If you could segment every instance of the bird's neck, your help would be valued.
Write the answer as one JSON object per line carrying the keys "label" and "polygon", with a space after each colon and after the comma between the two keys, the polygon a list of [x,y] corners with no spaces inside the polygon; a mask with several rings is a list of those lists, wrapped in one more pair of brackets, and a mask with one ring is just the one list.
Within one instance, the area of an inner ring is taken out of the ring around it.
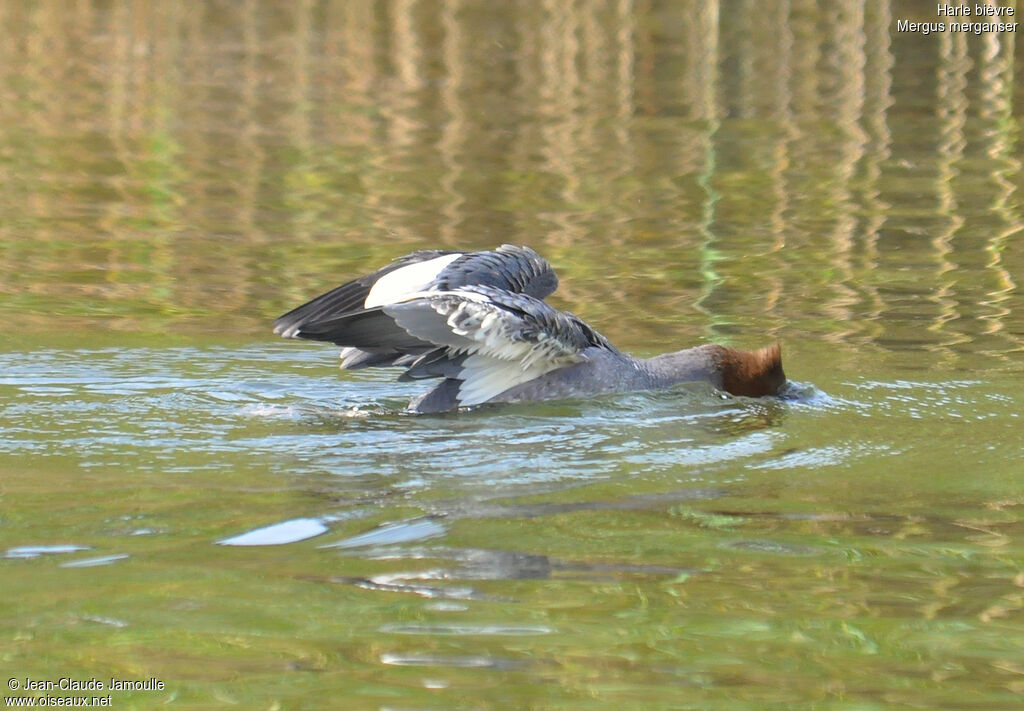
{"label": "bird's neck", "polygon": [[781,353],[778,343],[756,351],[744,351],[717,345],[706,345],[661,355],[642,361],[642,367],[655,382],[656,386],[668,386],[681,382],[704,380],[720,389],[735,395],[757,397],[777,394],[785,383],[785,377],[781,363]]}

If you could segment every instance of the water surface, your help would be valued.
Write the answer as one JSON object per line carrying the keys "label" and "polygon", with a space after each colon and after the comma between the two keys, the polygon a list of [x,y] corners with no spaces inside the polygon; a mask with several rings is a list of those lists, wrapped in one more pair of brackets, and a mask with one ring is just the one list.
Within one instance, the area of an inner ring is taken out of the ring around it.
{"label": "water surface", "polygon": [[[3,582],[0,659],[18,679],[161,679],[164,690],[110,692],[118,708],[396,708],[1017,709],[1024,689],[1021,401],[1024,397],[1018,59],[1015,34],[897,34],[896,19],[935,20],[902,4],[708,3],[491,5],[392,1],[285,3],[16,3],[0,7],[0,318],[0,565]],[[553,302],[580,315],[625,350],[646,355],[710,341],[750,348],[781,340],[794,398],[754,400],[724,396],[707,386],[415,417],[403,407],[422,388],[383,372],[339,373],[334,347],[276,339],[272,318],[322,291],[415,248],[488,248],[504,242],[532,245],[551,260],[562,280]]]}

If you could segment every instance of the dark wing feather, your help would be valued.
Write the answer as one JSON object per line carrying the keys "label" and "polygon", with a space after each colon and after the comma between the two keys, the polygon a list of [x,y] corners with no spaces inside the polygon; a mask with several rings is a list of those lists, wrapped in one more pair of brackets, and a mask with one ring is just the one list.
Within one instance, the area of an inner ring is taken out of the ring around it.
{"label": "dark wing feather", "polygon": [[383,354],[392,353],[398,356],[416,352],[422,353],[432,349],[436,346],[411,335],[383,311],[383,307],[375,307],[302,325],[296,336],[304,339],[331,342],[341,346],[371,353]]}
{"label": "dark wing feather", "polygon": [[542,300],[557,289],[558,279],[550,263],[529,247],[504,244],[495,250],[470,253],[455,261],[444,270],[438,280],[437,291],[452,290],[467,286],[484,286],[519,294],[525,294]]}
{"label": "dark wing feather", "polygon": [[[342,366],[349,369],[409,364],[409,354],[422,354],[436,348],[429,342],[411,336],[399,327],[380,307],[364,308],[368,294],[382,277],[403,267],[457,253],[451,251],[421,250],[400,258],[380,270],[342,285],[279,317],[275,322],[275,332],[284,336],[332,342],[345,347]],[[505,244],[492,251],[466,253],[445,266],[426,290],[439,292],[477,286],[543,299],[557,288],[558,279],[551,265],[531,248]],[[415,374],[409,373],[409,377],[439,377],[423,366]],[[451,362],[439,366],[446,372],[451,370]]]}
{"label": "dark wing feather", "polygon": [[454,354],[446,347],[438,347],[407,362],[408,368],[398,379],[404,381],[437,378],[456,378],[461,371],[466,354]]}
{"label": "dark wing feather", "polygon": [[301,327],[305,331],[305,325],[363,309],[363,305],[369,292],[381,277],[402,267],[436,258],[454,252],[437,250],[420,250],[399,258],[373,273],[348,282],[278,317],[274,323],[274,333],[293,338]]}

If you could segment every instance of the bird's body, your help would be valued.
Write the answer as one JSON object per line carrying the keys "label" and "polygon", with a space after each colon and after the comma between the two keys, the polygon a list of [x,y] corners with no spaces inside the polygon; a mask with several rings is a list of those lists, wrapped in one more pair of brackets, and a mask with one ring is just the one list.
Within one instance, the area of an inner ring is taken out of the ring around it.
{"label": "bird's body", "polygon": [[400,258],[376,272],[347,283],[276,319],[275,332],[284,336],[332,342],[342,346],[342,368],[397,366],[406,368],[400,380],[442,378],[435,388],[411,401],[409,408],[416,412],[436,412],[488,402],[535,401],[669,387],[680,382],[703,380],[732,394],[752,396],[775,395],[785,382],[778,344],[752,353],[710,344],[642,360],[619,351],[605,337],[572,314],[555,309],[542,300],[556,289],[558,280],[549,263],[528,247],[503,245],[496,250],[464,253],[423,250]]}

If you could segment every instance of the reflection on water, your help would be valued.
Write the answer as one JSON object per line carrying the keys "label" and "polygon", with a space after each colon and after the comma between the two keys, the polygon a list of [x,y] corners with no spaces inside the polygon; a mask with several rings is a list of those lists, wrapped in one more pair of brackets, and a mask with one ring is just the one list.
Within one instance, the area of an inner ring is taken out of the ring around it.
{"label": "reflection on water", "polygon": [[296,542],[321,535],[329,530],[324,520],[320,518],[303,518],[278,523],[267,526],[219,541],[221,545],[245,546],[278,545]]}
{"label": "reflection on water", "polygon": [[[4,660],[14,675],[42,679],[160,676],[166,691],[115,695],[114,706],[285,708],[566,708],[1017,708],[1024,689],[1021,643],[1021,360],[1023,326],[1019,133],[1022,67],[1015,34],[897,33],[896,20],[933,21],[934,3],[710,2],[483,3],[454,0],[139,3],[119,0],[0,2],[0,446],[0,570],[9,606],[0,621]],[[395,382],[391,373],[338,373],[335,349],[275,340],[270,320],[289,307],[417,247],[489,248],[506,241],[534,246],[562,276],[555,305],[576,312],[626,350],[649,355],[712,340],[750,348],[781,340],[791,389],[778,401],[724,397],[706,386],[419,417],[402,412],[421,385]]]}
{"label": "reflection on water", "polygon": [[5,557],[18,559],[33,558],[44,555],[63,554],[76,552],[89,549],[87,546],[69,545],[47,545],[45,546],[21,546],[8,549],[6,553]]}
{"label": "reflection on water", "polygon": [[628,3],[536,4],[488,8],[460,2],[199,3],[188,7],[82,2],[69,14],[60,2],[0,7],[1,24],[23,40],[0,43],[0,115],[8,129],[0,140],[0,271],[4,312],[45,331],[51,314],[127,328],[264,332],[268,315],[417,246],[490,247],[505,241],[534,245],[566,272],[561,299],[619,342],[654,350],[668,326],[686,341],[713,338],[750,342],[800,337],[925,352],[931,364],[964,358],[994,360],[1020,347],[1020,249],[1011,237],[1020,230],[1013,34],[891,35],[892,24],[912,11],[889,2],[821,8],[781,3],[730,5],[692,1],[644,6]]}

